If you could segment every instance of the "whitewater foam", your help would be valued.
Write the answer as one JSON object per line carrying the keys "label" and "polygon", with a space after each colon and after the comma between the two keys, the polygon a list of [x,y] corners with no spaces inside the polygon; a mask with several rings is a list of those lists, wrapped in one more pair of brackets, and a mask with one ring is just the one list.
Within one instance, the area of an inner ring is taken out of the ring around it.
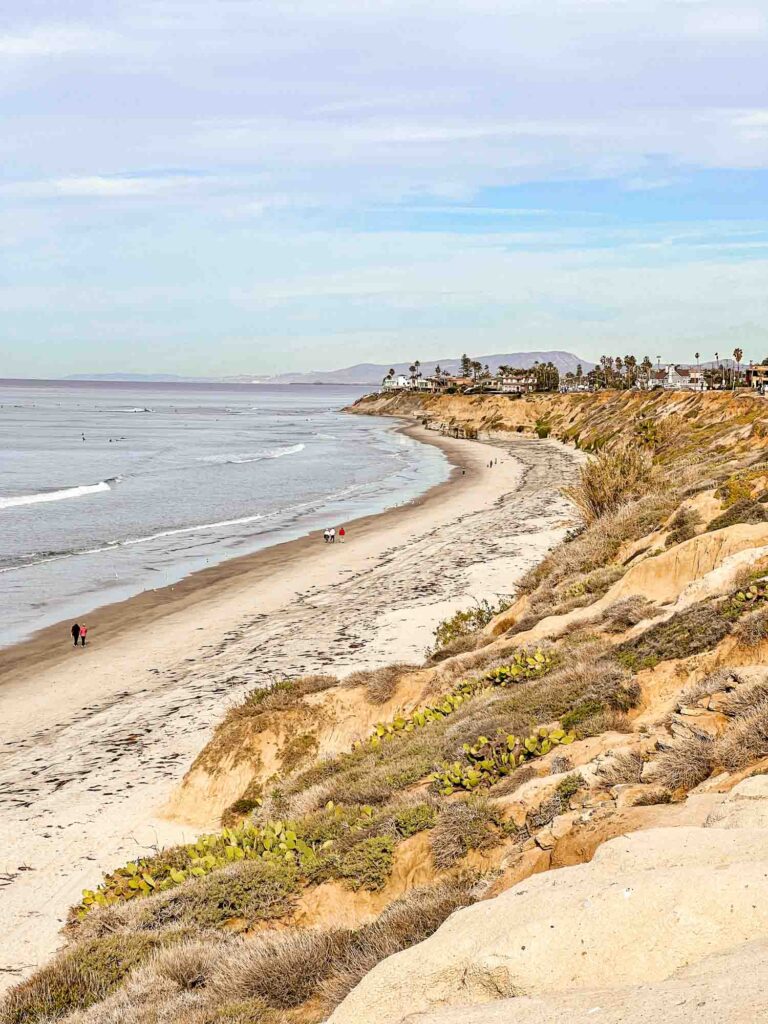
{"label": "whitewater foam", "polygon": [[257,462],[269,459],[276,459],[287,455],[296,454],[305,449],[305,443],[299,443],[294,445],[281,448],[265,449],[251,453],[213,455],[200,457],[199,461],[211,464],[243,464]]}
{"label": "whitewater foam", "polygon": [[[8,497],[0,497],[0,510],[4,510],[19,507],[80,497],[96,493],[107,492],[111,490],[110,483],[106,481],[102,481],[96,484],[76,486],[53,491],[43,492],[33,494]],[[118,478],[113,478],[114,483]]]}

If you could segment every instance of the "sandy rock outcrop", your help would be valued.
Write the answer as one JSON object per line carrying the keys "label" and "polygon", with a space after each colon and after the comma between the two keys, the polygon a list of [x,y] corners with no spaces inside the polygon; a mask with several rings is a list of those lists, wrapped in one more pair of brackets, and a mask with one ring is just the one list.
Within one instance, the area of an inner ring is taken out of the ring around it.
{"label": "sandy rock outcrop", "polygon": [[[739,569],[750,566],[768,554],[768,523],[740,524],[696,536],[652,558],[647,558],[634,565],[596,602],[570,612],[546,617],[529,630],[517,634],[516,641],[525,644],[558,637],[573,626],[593,619],[617,601],[637,595],[664,607],[666,618],[694,603],[710,597],[724,595],[732,591],[734,577]],[[636,628],[637,633],[647,627],[647,623]]]}
{"label": "sandy rock outcrop", "polygon": [[466,1006],[441,1011],[413,1014],[403,1018],[403,1024],[542,1024],[622,1024],[691,1024],[692,1020],[700,1024],[754,1024],[764,1019],[768,998],[768,943],[757,942],[742,946],[728,953],[708,958],[675,974],[662,982],[630,988],[590,990],[539,998],[524,997],[500,1001],[490,1006]]}
{"label": "sandy rock outcrop", "polygon": [[[713,827],[682,827],[650,830],[616,838],[599,849],[591,863],[531,877],[500,895],[456,913],[427,941],[383,961],[354,989],[330,1018],[331,1024],[396,1024],[447,1007],[494,1003],[495,1020],[533,1020],[516,1012],[534,1008],[541,1014],[552,1001],[553,1013],[594,1011],[593,990],[607,990],[608,1015],[589,1019],[652,1021],[653,1016],[617,1017],[631,988],[652,1007],[664,1005],[665,993],[688,992],[692,1000],[703,985],[718,988],[711,1005],[721,1005],[729,970],[696,968],[713,957],[738,956],[742,976],[752,982],[755,962],[764,962],[764,945],[736,952],[749,943],[768,942],[768,777],[746,779],[724,798],[709,820]],[[740,1017],[726,1014],[728,1020],[749,1020],[749,993],[740,993]],[[421,1019],[444,1024],[458,1018],[436,1016]],[[697,1020],[721,1019],[696,1010]],[[467,1009],[461,1019],[472,1020]],[[483,1007],[485,1021],[491,1008]]]}

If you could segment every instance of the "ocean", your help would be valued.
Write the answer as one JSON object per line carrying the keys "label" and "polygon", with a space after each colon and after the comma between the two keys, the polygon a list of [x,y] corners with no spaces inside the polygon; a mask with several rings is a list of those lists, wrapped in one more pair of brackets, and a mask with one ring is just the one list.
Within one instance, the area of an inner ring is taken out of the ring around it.
{"label": "ocean", "polygon": [[82,617],[98,606],[178,581],[189,573],[326,526],[335,526],[412,500],[428,488],[447,479],[451,468],[440,450],[402,435],[390,421],[348,415],[340,411],[367,390],[348,386],[308,386],[0,381],[0,645],[7,645],[59,620]]}

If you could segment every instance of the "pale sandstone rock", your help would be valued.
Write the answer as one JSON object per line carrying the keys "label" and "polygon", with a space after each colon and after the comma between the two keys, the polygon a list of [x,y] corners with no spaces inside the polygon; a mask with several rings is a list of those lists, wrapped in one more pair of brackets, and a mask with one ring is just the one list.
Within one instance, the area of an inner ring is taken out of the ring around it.
{"label": "pale sandstone rock", "polygon": [[707,828],[718,829],[768,829],[768,775],[759,775],[742,781],[730,791],[724,800],[710,816],[706,823]]}
{"label": "pale sandstone rock", "polygon": [[659,983],[628,988],[608,989],[499,1001],[491,1005],[463,1007],[409,1015],[403,1019],[403,1024],[560,1024],[666,1024],[755,1024],[764,1020],[768,999],[768,945],[759,942],[742,946],[726,954],[709,958]]}
{"label": "pale sandstone rock", "polygon": [[[608,989],[607,1004],[615,1015],[626,1005],[616,991],[637,985],[638,1014],[646,991],[650,1007],[666,1006],[675,972],[757,939],[768,941],[768,778],[762,777],[742,781],[722,802],[730,816],[715,828],[677,827],[624,835],[602,846],[590,863],[529,878],[499,896],[453,914],[429,940],[379,963],[329,1018],[333,1024],[398,1024],[411,1014],[453,1006],[494,1002],[511,997],[535,997],[539,1019],[559,1019],[542,1014],[552,999],[584,1013],[598,1005],[579,993],[591,989]],[[524,1021],[525,1002],[518,998],[513,1002],[494,1006],[495,1020]],[[735,820],[734,810],[761,820],[761,828],[728,827]],[[687,1019],[705,1020],[696,1010],[694,985]],[[459,1019],[479,1021],[466,1010]],[[707,984],[712,975],[708,968],[701,976]],[[607,1021],[631,1018],[608,1015]],[[653,1013],[636,1021],[656,1019]],[[483,1006],[484,1022],[491,1009]]]}

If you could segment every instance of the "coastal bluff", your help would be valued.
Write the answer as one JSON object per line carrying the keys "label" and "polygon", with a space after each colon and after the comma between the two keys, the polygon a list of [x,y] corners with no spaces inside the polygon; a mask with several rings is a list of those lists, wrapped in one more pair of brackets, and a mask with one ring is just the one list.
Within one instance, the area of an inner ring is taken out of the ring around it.
{"label": "coastal bluff", "polygon": [[[768,948],[768,405],[754,394],[605,393],[591,395],[473,396],[372,395],[355,403],[354,414],[389,415],[425,427],[475,460],[430,502],[408,511],[402,541],[328,593],[335,606],[359,602],[361,581],[377,599],[368,652],[347,643],[316,664],[306,648],[288,675],[267,679],[221,709],[219,724],[178,787],[168,811],[206,834],[112,870],[69,914],[66,948],[52,961],[12,989],[0,1010],[0,1024],[286,1024],[530,1024],[543,1018],[556,1024],[755,1021],[765,1012]],[[266,664],[276,623],[274,611],[259,620],[261,648],[251,632],[226,650],[226,673]],[[283,627],[293,644],[326,615],[328,604],[292,600]],[[446,606],[429,650],[406,654],[406,623]],[[489,586],[494,566],[493,603],[473,601],[478,585]],[[191,664],[206,679],[215,663],[207,656]],[[472,507],[461,496],[467,486],[477,494]],[[446,508],[452,491],[462,507]],[[425,563],[425,543],[438,553]]]}

